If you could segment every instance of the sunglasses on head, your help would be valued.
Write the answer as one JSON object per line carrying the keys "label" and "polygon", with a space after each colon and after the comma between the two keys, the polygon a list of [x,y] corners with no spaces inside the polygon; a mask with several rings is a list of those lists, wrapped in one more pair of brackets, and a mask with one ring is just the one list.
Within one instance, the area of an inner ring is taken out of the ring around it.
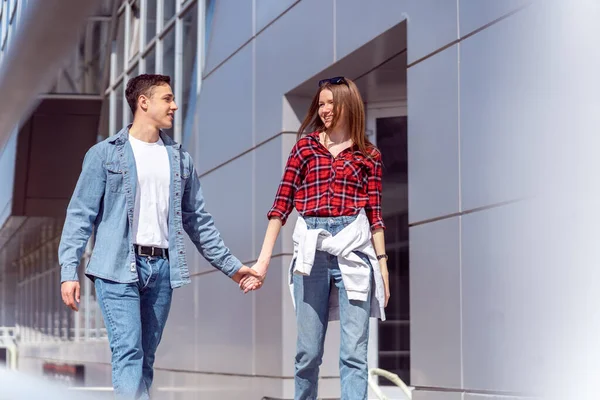
{"label": "sunglasses on head", "polygon": [[332,85],[344,84],[348,86],[348,84],[344,77],[340,76],[339,77],[329,78],[320,80],[318,84],[318,85],[320,88],[323,84],[328,83]]}

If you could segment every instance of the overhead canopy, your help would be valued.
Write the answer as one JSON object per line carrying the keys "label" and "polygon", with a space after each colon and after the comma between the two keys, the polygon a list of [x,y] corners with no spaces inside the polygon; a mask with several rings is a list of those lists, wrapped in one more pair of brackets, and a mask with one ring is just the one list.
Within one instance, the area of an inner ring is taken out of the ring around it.
{"label": "overhead canopy", "polygon": [[4,148],[15,125],[32,110],[37,103],[38,94],[44,92],[51,86],[62,63],[79,41],[81,30],[90,16],[97,10],[102,0],[30,0],[20,18],[0,66],[0,91],[4,99],[0,108],[0,154]]}

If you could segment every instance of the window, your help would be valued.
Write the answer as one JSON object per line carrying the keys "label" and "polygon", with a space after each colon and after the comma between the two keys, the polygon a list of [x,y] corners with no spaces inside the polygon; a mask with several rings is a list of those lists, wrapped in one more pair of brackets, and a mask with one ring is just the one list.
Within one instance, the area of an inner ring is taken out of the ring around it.
{"label": "window", "polygon": [[[206,0],[206,11],[205,9],[206,15],[205,31],[204,44],[204,52],[203,59],[205,59],[208,52],[211,35],[212,29],[212,23],[215,10],[215,0]],[[201,66],[204,67],[204,62]]]}
{"label": "window", "polygon": [[156,56],[155,47],[152,47],[149,52],[148,52],[144,58],[145,62],[145,73],[148,74],[152,74],[156,73]]}
{"label": "window", "polygon": [[[176,115],[175,124],[168,134],[181,140],[185,121],[193,108],[198,86],[194,78],[198,77],[203,57],[198,58],[198,8],[201,3],[197,0],[118,0],[121,12],[118,19],[112,50],[116,60],[111,64],[111,83],[106,94],[111,103],[109,118],[111,135],[117,132],[128,120],[127,110],[121,106],[123,99],[123,87],[130,78],[140,73],[154,74],[160,73],[171,77],[171,85],[175,93],[177,103],[180,109]],[[210,21],[214,12],[214,0],[205,0],[207,25],[206,29],[207,37],[210,31]]]}
{"label": "window", "polygon": [[176,0],[164,0],[163,19],[163,26],[169,22],[175,14],[176,12]]}
{"label": "window", "polygon": [[[389,282],[393,292],[386,311],[387,322],[378,324],[379,362],[379,367],[397,374],[408,385],[410,381],[410,325],[409,302],[409,236],[407,196],[406,196],[408,176],[407,171],[408,162],[407,157],[407,116],[381,115],[375,119],[376,143],[382,154],[384,160],[382,204],[383,216],[386,226],[385,244],[388,257]],[[389,381],[381,380],[380,385],[390,385]]]}
{"label": "window", "polygon": [[157,8],[157,4],[156,0],[147,0],[146,15],[146,31],[145,44],[147,44],[156,36],[157,30],[156,22]]}
{"label": "window", "polygon": [[[162,59],[163,63],[162,68],[162,74],[167,75],[171,77],[171,87],[174,92],[175,90],[175,82],[179,77],[175,77],[175,29],[171,29],[163,39],[163,55]],[[170,129],[166,130],[166,132],[169,136],[174,137],[175,133],[175,125]],[[180,96],[178,96],[178,93],[174,93],[175,95],[176,101],[180,101]]]}
{"label": "window", "polygon": [[162,57],[163,63],[162,74],[171,76],[171,86],[174,87],[175,75],[174,77],[175,69],[175,29],[171,29],[166,35],[163,40],[163,53]]}
{"label": "window", "polygon": [[122,12],[118,17],[118,22],[117,35],[115,41],[114,51],[116,52],[116,67],[114,76],[115,78],[119,76],[123,73],[125,64],[124,61],[125,53],[125,16]]}
{"label": "window", "polygon": [[140,17],[139,0],[131,5],[130,15],[129,40],[130,45],[129,50],[129,60],[133,59],[140,51]]}
{"label": "window", "polygon": [[128,79],[130,79],[139,75],[139,64],[137,63],[135,64],[134,65],[132,69],[131,68],[128,74]]}
{"label": "window", "polygon": [[123,127],[123,117],[124,95],[124,87],[123,82],[120,82],[115,91],[116,114],[115,115],[115,133],[119,132]]}
{"label": "window", "polygon": [[198,25],[197,20],[197,4],[193,4],[195,5],[188,9],[182,19],[183,27],[182,69],[182,73],[183,91],[180,98],[183,121],[186,121],[189,104],[191,100],[190,96],[195,96],[197,84],[190,84],[197,81],[193,75],[195,72],[195,64],[197,52],[197,29]]}
{"label": "window", "polygon": [[[377,321],[377,347],[372,350],[376,352],[377,365],[373,365],[396,374],[407,384],[410,385],[410,341],[409,252],[408,195],[407,128],[407,116],[406,102],[400,99],[367,103],[366,117],[367,133],[370,139],[381,151],[383,162],[382,216],[386,225],[385,240],[391,297],[385,312],[387,319],[384,323]],[[378,382],[383,392],[392,399],[400,396],[396,386],[386,379],[379,379]]]}
{"label": "window", "polygon": [[[56,291],[56,282],[60,280],[60,268],[56,268],[58,262],[55,249],[60,235],[60,231],[52,231],[53,227],[42,221],[44,225],[30,226],[29,229],[39,229],[38,237],[30,236],[28,240],[32,240],[31,245],[37,240],[48,240],[49,235],[59,235],[56,239],[54,244],[50,245],[52,238],[41,247],[29,246],[23,255],[8,266],[0,276],[8,277],[9,282],[14,282],[16,287],[3,290],[2,294],[8,294],[8,299],[14,309],[14,316],[4,314],[4,322],[6,326],[18,325],[21,331],[20,340],[25,343],[35,343],[59,340],[79,340],[91,338],[106,338],[106,333],[95,297],[95,293],[92,282],[81,274],[81,300],[78,313],[73,313],[64,306],[61,298],[60,291]],[[86,250],[81,265],[85,265],[89,255]],[[63,221],[57,220],[53,224],[57,225]],[[7,289],[2,286],[0,281],[0,289]]]}

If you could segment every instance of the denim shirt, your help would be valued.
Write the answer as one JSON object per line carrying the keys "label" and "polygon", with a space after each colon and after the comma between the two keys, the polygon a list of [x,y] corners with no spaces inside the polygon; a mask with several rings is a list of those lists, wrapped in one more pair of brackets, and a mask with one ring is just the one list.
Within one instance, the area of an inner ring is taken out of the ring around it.
{"label": "denim shirt", "polygon": [[[78,280],[77,268],[90,235],[94,231],[95,245],[85,272],[89,277],[98,277],[121,283],[130,283],[138,280],[132,230],[137,179],[134,155],[129,140],[129,125],[113,136],[95,145],[86,152],[81,173],[67,209],[66,218],[59,247],[59,262],[61,266],[61,282]],[[160,135],[167,149],[171,171],[168,224],[170,279],[172,288],[180,287],[190,282],[183,234],[184,230],[201,254],[211,265],[231,277],[242,267],[241,263],[224,244],[210,214],[206,210],[200,182],[190,155],[162,131]]]}

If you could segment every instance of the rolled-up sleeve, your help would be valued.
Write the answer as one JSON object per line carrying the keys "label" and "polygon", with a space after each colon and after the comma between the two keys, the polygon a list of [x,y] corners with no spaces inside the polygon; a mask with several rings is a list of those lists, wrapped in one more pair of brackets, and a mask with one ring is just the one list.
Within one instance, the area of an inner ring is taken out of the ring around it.
{"label": "rolled-up sleeve", "polygon": [[267,218],[270,219],[276,217],[280,218],[283,225],[284,225],[293,209],[294,200],[294,196],[301,182],[301,175],[302,163],[300,157],[300,153],[298,144],[296,144],[291,151],[284,170],[283,176],[277,191],[273,205],[267,214]]}
{"label": "rolled-up sleeve", "polygon": [[367,181],[368,204],[364,208],[371,225],[371,230],[375,230],[381,228],[385,229],[385,225],[382,216],[381,198],[382,190],[382,161],[380,152],[376,151],[371,160],[372,163]]}

